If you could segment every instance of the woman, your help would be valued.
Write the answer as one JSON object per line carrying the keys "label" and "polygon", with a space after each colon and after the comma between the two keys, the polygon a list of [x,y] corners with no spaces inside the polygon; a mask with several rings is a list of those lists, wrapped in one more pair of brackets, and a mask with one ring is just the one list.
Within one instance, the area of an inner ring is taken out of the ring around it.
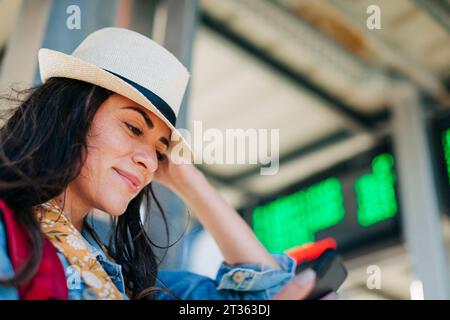
{"label": "woman", "polygon": [[[175,121],[188,80],[189,73],[170,53],[146,37],[125,29],[107,28],[95,32],[86,38],[71,56],[44,48],[39,51],[39,64],[43,84],[32,90],[0,130],[0,286],[0,298],[137,299],[167,298],[198,299],[299,299],[305,297],[314,284],[314,272],[308,271],[291,281],[296,263],[286,255],[272,255],[259,243],[246,223],[219,195],[194,165],[179,160],[189,154],[190,148],[175,128]],[[144,204],[148,210],[154,204],[161,208],[152,190],[153,179],[164,184],[179,195],[217,242],[225,259],[215,280],[187,272],[158,270],[158,261],[152,249],[153,243],[142,227],[140,207]],[[95,209],[101,210],[114,217],[115,223],[111,242],[103,245],[85,217]]]}

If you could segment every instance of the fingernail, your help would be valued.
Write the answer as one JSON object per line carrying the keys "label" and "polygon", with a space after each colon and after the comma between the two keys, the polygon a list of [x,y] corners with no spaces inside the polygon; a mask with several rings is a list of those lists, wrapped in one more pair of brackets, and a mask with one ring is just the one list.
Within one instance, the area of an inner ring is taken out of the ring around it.
{"label": "fingernail", "polygon": [[297,283],[301,285],[302,286],[304,286],[311,282],[315,280],[316,275],[315,271],[311,269],[307,269],[298,275],[296,278]]}

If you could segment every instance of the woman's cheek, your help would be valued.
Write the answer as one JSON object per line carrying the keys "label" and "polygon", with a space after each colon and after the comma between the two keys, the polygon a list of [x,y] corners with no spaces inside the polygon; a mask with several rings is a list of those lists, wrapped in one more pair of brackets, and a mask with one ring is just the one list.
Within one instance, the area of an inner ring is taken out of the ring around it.
{"label": "woman's cheek", "polygon": [[87,160],[85,166],[90,181],[88,189],[93,193],[93,197],[97,208],[114,216],[123,214],[132,198],[126,193],[115,175],[114,167],[120,167],[124,163],[129,163],[126,158],[131,151],[133,141],[122,127],[118,125],[108,127],[104,126],[100,127],[97,126],[92,135],[89,144],[92,148],[89,148]]}
{"label": "woman's cheek", "polygon": [[[115,190],[112,190],[103,196],[99,199],[102,203],[103,211],[107,212],[113,216],[118,216],[124,213],[128,205],[131,200],[131,198],[122,193],[121,194],[117,187]],[[115,185],[111,183],[110,188]]]}
{"label": "woman's cheek", "polygon": [[132,199],[132,196],[125,190],[121,180],[117,175],[113,168],[114,167],[121,167],[122,164],[126,163],[130,163],[130,160],[125,158],[131,153],[132,143],[133,141],[125,134],[118,134],[116,133],[111,141],[111,147],[103,153],[108,155],[108,160],[104,167],[105,173],[105,177],[104,181],[106,184],[103,190],[109,190],[108,194],[103,195],[103,199],[108,199],[108,203],[105,204],[108,208],[107,212],[114,216],[120,215],[124,213],[129,203]]}
{"label": "woman's cheek", "polygon": [[103,146],[107,146],[105,152],[112,155],[114,158],[121,157],[125,156],[130,153],[130,149],[133,142],[132,138],[130,136],[122,127],[119,127],[113,130],[105,137],[104,141],[108,142]]}

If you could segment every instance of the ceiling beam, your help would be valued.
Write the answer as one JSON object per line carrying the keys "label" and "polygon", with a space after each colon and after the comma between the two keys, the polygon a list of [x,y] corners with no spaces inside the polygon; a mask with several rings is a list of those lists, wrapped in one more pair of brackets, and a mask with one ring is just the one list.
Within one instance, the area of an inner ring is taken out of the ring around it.
{"label": "ceiling beam", "polygon": [[383,107],[382,110],[374,114],[369,115],[358,111],[353,107],[347,104],[337,97],[329,93],[300,73],[295,71],[288,65],[273,57],[263,49],[256,46],[240,35],[226,27],[223,23],[205,12],[201,12],[201,20],[204,25],[238,46],[256,58],[283,75],[305,90],[325,101],[325,105],[333,112],[346,119],[351,124],[350,127],[356,131],[370,131],[381,122],[386,121],[389,117],[388,107]]}
{"label": "ceiling beam", "polygon": [[417,5],[430,15],[435,21],[439,24],[450,34],[450,1],[428,0],[416,0]]}

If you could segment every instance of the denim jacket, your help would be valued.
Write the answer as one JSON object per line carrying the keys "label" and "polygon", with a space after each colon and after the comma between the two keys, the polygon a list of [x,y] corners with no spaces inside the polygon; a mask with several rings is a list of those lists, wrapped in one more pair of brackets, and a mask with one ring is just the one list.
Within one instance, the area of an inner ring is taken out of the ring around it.
{"label": "denim jacket", "polygon": [[[263,264],[241,264],[232,266],[222,263],[218,271],[215,279],[196,274],[191,272],[175,270],[158,270],[158,279],[156,285],[167,289],[179,299],[206,300],[248,300],[252,299],[263,300],[269,299],[279,291],[294,275],[296,264],[292,258],[283,254],[274,254],[273,256],[280,266],[279,270]],[[72,267],[64,256],[58,252],[59,257],[66,271],[67,283],[69,291],[69,300],[86,300],[95,299],[95,293],[86,286],[77,269]],[[122,294],[124,299],[129,299],[125,294],[125,289],[121,266],[108,260],[106,255],[88,232],[83,232],[83,236],[87,241],[97,259]],[[10,277],[14,272],[8,256],[5,229],[0,217],[0,278]],[[18,299],[18,291],[14,288],[6,288],[0,285],[0,299]],[[162,291],[158,291],[155,299],[175,299],[172,296]]]}

